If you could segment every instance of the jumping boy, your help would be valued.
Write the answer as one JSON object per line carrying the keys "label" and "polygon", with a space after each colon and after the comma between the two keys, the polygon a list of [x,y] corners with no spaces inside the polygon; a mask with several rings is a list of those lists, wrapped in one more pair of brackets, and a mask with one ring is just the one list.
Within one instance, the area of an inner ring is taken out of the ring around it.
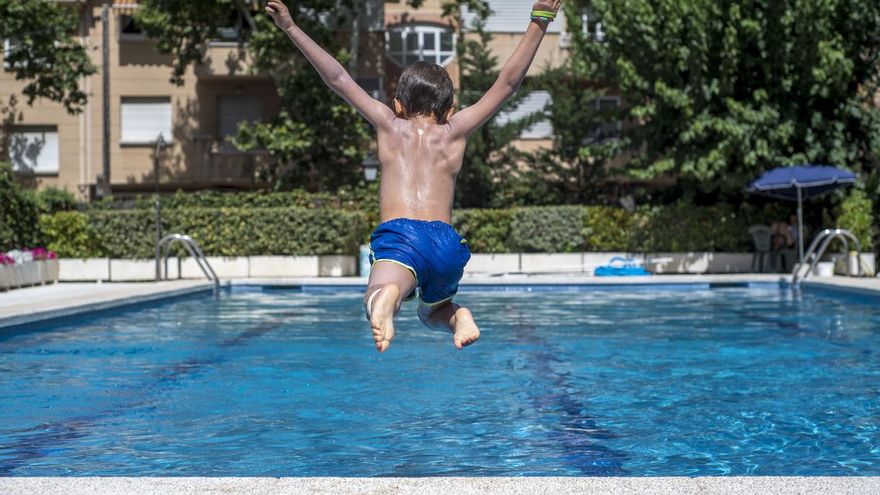
{"label": "jumping boy", "polygon": [[358,85],[337,60],[318,45],[295,24],[285,4],[275,0],[267,2],[267,12],[315,68],[327,85],[349,103],[376,128],[382,172],[380,191],[380,214],[382,222],[371,236],[372,268],[364,302],[377,350],[384,353],[394,337],[393,318],[399,311],[402,302],[415,297],[417,287],[420,295],[419,316],[422,322],[432,328],[452,330],[454,346],[460,349],[478,341],[480,332],[470,311],[452,302],[470,255],[466,242],[450,225],[456,178],[461,169],[467,141],[470,135],[491,118],[520,87],[542,41],[547,28],[560,8],[561,0],[541,0],[534,4],[531,21],[519,45],[501,70],[498,80],[477,103],[455,114],[453,107],[453,84],[447,71],[439,65],[418,62],[406,69],[400,78],[392,109],[369,95]]}

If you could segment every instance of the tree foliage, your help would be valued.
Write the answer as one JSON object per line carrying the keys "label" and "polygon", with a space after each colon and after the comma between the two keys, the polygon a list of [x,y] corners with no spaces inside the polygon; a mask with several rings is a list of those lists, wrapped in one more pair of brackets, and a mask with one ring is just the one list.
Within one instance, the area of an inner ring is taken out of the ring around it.
{"label": "tree foliage", "polygon": [[641,156],[633,162],[633,173],[641,177],[674,176],[699,183],[703,189],[737,189],[764,168],[801,162],[815,162],[857,167],[875,159],[880,147],[880,114],[874,102],[880,76],[880,4],[874,0],[748,0],[581,0],[567,4],[569,22],[579,23],[580,9],[589,7],[602,22],[607,38],[600,44],[573,25],[578,64],[596,79],[618,87],[625,96],[630,123],[626,144]]}
{"label": "tree foliage", "polygon": [[[137,19],[149,37],[156,40],[159,52],[173,55],[174,65],[172,80],[179,83],[189,67],[204,60],[211,40],[228,21],[231,13],[240,12],[249,33],[242,46],[254,59],[254,72],[270,75],[275,83],[281,102],[278,114],[265,123],[242,126],[232,142],[242,150],[267,150],[274,159],[274,163],[261,172],[264,179],[280,190],[302,185],[312,191],[330,190],[346,185],[356,184],[361,178],[364,144],[370,137],[369,127],[357,112],[325,86],[316,72],[260,8],[263,4],[244,0],[143,0]],[[350,56],[337,32],[351,26],[351,17],[363,0],[301,0],[290,9],[295,21],[317,42],[345,65]],[[421,2],[410,0],[411,5]]]}
{"label": "tree foliage", "polygon": [[[542,111],[513,120],[504,115],[516,111],[528,94],[528,84],[503,106],[501,110],[472,135],[468,142],[463,163],[456,190],[456,207],[485,207],[498,204],[498,200],[504,197],[498,193],[505,187],[510,187],[513,173],[520,161],[527,158],[526,154],[516,150],[511,144],[528,128],[542,119],[544,115]],[[499,59],[491,52],[490,45],[493,35],[485,29],[485,22],[491,12],[484,1],[458,0],[444,4],[444,13],[459,26],[459,37],[457,51],[461,73],[458,103],[463,108],[476,103],[496,81],[499,75]],[[468,27],[468,36],[463,28],[463,6],[469,7],[476,15],[473,25]]]}
{"label": "tree foliage", "polygon": [[90,61],[84,46],[74,39],[73,34],[77,31],[78,19],[74,10],[57,2],[42,0],[0,0],[0,39],[12,42],[11,50],[5,54],[4,61],[6,69],[14,73],[16,80],[27,81],[23,91],[29,105],[40,97],[61,103],[72,114],[79,113],[85,104],[88,96],[79,86],[81,78],[95,73],[96,69]]}

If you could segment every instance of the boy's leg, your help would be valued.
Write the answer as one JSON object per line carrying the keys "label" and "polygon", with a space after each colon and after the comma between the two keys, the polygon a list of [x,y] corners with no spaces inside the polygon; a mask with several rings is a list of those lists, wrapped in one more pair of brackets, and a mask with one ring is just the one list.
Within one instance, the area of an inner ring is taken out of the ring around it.
{"label": "boy's leg", "polygon": [[426,326],[432,328],[452,331],[455,348],[461,349],[474,343],[480,338],[480,331],[474,320],[472,313],[468,309],[450,301],[433,307],[420,301],[419,317]]}
{"label": "boy's leg", "polygon": [[368,288],[364,296],[364,301],[367,317],[370,322],[377,349],[381,353],[387,350],[394,336],[393,317],[398,312],[403,299],[413,292],[416,285],[415,275],[408,269],[395,263],[377,261],[372,268],[369,280]]}

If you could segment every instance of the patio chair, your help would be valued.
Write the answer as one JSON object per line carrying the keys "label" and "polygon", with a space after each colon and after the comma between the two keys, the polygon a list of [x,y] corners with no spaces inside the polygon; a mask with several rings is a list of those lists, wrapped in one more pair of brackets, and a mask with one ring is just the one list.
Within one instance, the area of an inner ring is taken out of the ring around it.
{"label": "patio chair", "polygon": [[775,264],[773,257],[772,242],[772,233],[771,228],[765,225],[756,225],[751,227],[748,231],[752,239],[755,251],[753,255],[751,268],[753,272],[756,270],[756,264],[760,264],[760,272],[763,273],[765,264],[765,256],[770,256],[771,269]]}

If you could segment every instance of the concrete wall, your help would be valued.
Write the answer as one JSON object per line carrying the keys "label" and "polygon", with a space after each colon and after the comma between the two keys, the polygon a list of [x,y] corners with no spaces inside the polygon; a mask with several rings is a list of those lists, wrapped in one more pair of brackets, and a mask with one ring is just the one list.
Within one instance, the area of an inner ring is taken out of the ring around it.
{"label": "concrete wall", "polygon": [[577,273],[592,274],[597,267],[609,264],[613,257],[629,258],[641,261],[647,260],[646,266],[649,271],[660,274],[747,273],[751,271],[752,253],[663,253],[651,254],[613,253],[579,253],[563,254],[524,253],[520,254],[474,254],[466,270],[466,274],[537,273]]}

